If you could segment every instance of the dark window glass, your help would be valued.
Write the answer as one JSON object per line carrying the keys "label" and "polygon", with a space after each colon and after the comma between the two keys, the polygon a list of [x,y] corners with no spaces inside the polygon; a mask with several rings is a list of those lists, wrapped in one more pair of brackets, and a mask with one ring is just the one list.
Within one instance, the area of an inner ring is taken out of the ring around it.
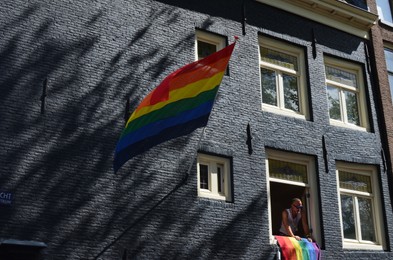
{"label": "dark window glass", "polygon": [[198,59],[200,59],[204,58],[217,51],[217,47],[215,44],[211,44],[206,42],[200,41],[198,41],[198,47],[197,45],[198,51]]}
{"label": "dark window glass", "polygon": [[342,219],[344,235],[344,238],[351,239],[356,239],[355,223],[354,212],[353,198],[350,196],[345,195],[341,195],[341,203]]}
{"label": "dark window glass", "polygon": [[298,112],[299,112],[299,103],[298,88],[297,77],[283,74],[284,95],[285,104],[285,108]]}
{"label": "dark window glass", "polygon": [[208,166],[206,165],[201,164],[199,165],[200,179],[200,188],[203,189],[209,189],[209,181]]}
{"label": "dark window glass", "polygon": [[359,209],[361,232],[362,236],[362,240],[366,240],[376,242],[374,225],[373,219],[373,215],[372,204],[371,199],[363,198],[358,198]]}
{"label": "dark window glass", "polygon": [[350,4],[365,10],[368,10],[368,6],[367,5],[366,0],[345,0],[346,3]]}
{"label": "dark window glass", "polygon": [[356,125],[360,125],[360,121],[359,117],[358,106],[357,97],[356,93],[355,93],[348,91],[344,91],[346,102],[347,118],[348,122]]}
{"label": "dark window glass", "polygon": [[218,193],[222,193],[223,192],[222,188],[223,182],[223,172],[222,174],[223,165],[217,165],[217,182],[218,186],[217,187]]}
{"label": "dark window glass", "polygon": [[328,85],[327,88],[328,102],[329,108],[329,112],[330,118],[338,120],[341,120],[341,112],[340,105],[339,92],[337,88],[333,87]]}
{"label": "dark window glass", "polygon": [[263,103],[271,105],[277,106],[277,96],[276,81],[276,77],[275,72],[267,69],[262,68],[261,71],[261,75],[262,95],[262,99]]}

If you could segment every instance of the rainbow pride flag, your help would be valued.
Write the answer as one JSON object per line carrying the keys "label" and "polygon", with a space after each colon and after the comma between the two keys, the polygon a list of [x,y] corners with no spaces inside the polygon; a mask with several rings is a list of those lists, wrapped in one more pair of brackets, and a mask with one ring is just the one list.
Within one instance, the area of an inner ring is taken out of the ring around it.
{"label": "rainbow pride flag", "polygon": [[224,75],[236,42],[219,51],[203,59],[184,66],[167,76],[151,93],[147,95],[132,114],[129,119],[121,135],[116,147],[113,165],[115,173],[126,162],[133,157],[147,150],[156,145],[171,139],[188,134],[200,127],[206,126],[220,84]]}
{"label": "rainbow pride flag", "polygon": [[321,255],[320,250],[317,244],[313,242],[309,242],[307,239],[303,238],[299,241],[292,237],[282,236],[275,236],[276,239],[281,250],[281,259],[284,260],[321,260]]}

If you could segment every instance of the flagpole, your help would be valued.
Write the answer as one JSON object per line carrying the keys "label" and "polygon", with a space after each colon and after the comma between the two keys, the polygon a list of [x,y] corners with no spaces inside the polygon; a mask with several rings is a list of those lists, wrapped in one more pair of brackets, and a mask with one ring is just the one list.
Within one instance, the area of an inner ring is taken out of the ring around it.
{"label": "flagpole", "polygon": [[[201,142],[205,132],[206,126],[204,126],[201,133],[195,150],[192,156],[191,161],[191,162],[184,178],[181,184],[186,184],[191,172],[192,167],[194,164],[194,162],[197,157],[198,152],[200,145]],[[209,117],[210,119],[210,114]]]}
{"label": "flagpole", "polygon": [[235,46],[236,41],[228,46],[200,60],[188,64],[178,69],[170,74],[153,90],[145,97],[132,114],[126,125],[116,146],[113,165],[114,172],[117,172],[123,164],[133,157],[161,143],[174,138],[189,134],[197,128],[205,126],[215,100],[223,77],[226,73],[229,61]]}

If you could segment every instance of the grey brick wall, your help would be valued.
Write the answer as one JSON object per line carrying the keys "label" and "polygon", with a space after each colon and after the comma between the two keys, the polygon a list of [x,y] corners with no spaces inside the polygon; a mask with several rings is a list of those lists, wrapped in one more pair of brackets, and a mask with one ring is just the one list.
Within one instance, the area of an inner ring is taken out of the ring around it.
{"label": "grey brick wall", "polygon": [[[343,250],[341,245],[335,167],[336,160],[376,165],[381,171],[381,190],[386,220],[393,219],[386,173],[382,170],[381,145],[370,76],[366,74],[372,132],[362,132],[329,126],[324,82],[323,55],[329,54],[361,63],[365,63],[364,40],[252,1],[247,2],[247,20],[246,35],[242,36],[241,17],[241,2],[233,0],[219,1],[134,0],[130,1],[16,1],[2,1],[0,12],[0,82],[1,94],[0,117],[0,190],[12,192],[12,206],[0,206],[0,238],[41,241],[49,246],[41,252],[44,259],[119,259],[126,248],[130,259],[268,259],[274,250],[269,242],[265,162],[267,147],[316,156],[319,187],[322,229],[324,235],[323,256],[327,259],[387,259],[393,257],[392,253]],[[193,159],[201,132],[201,128],[188,136],[166,142],[130,161],[115,175],[112,170],[113,151],[124,124],[124,110],[126,99],[130,97],[132,109],[169,73],[194,59],[194,28],[205,29],[228,37],[230,43],[235,35],[241,36],[229,66],[230,75],[226,75],[199,149],[232,157],[234,196],[233,204],[197,198],[195,163],[187,182],[181,183]],[[306,121],[261,111],[258,57],[258,37],[261,33],[304,47],[306,51],[312,120]],[[252,128],[254,153],[249,156],[246,143],[246,127],[249,122]],[[41,113],[42,82],[47,78],[48,82],[45,113]],[[322,145],[323,136],[327,142],[329,173],[325,172]],[[392,246],[393,225],[386,221],[386,235],[389,251]],[[313,28],[318,41],[317,58],[313,58],[311,45]]]}

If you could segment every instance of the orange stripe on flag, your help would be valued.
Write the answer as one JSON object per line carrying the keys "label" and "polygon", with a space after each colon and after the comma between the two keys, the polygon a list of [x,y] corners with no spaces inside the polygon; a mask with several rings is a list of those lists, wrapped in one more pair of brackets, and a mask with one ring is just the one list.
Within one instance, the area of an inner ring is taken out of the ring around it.
{"label": "orange stripe on flag", "polygon": [[205,66],[199,68],[193,71],[186,73],[184,73],[175,78],[172,79],[169,84],[170,84],[170,91],[176,89],[181,88],[184,86],[199,80],[206,78],[208,78],[216,74],[226,70],[226,65],[227,67],[228,60],[230,57],[229,56],[214,62],[216,63],[209,64],[209,67]]}
{"label": "orange stripe on flag", "polygon": [[140,104],[137,109],[146,106],[153,105],[160,102],[168,100],[170,91],[179,88],[181,88],[195,81],[210,77],[220,72],[225,71],[229,60],[232,53],[227,51],[222,53],[219,55],[208,56],[207,58],[191,63],[167,76],[158,87],[157,87],[149,94],[148,94]]}

